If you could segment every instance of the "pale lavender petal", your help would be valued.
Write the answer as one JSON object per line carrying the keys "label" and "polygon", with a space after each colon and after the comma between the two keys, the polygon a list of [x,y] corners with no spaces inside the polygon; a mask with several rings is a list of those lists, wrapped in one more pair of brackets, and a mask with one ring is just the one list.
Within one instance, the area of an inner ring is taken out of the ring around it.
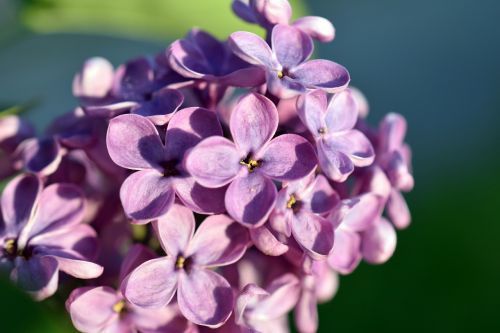
{"label": "pale lavender petal", "polygon": [[218,119],[216,113],[204,108],[193,107],[183,109],[176,112],[169,122],[166,134],[166,151],[168,160],[175,159],[181,161],[186,151],[194,146],[204,139],[213,136],[222,136],[222,129]]}
{"label": "pale lavender petal", "polygon": [[326,93],[321,90],[315,90],[300,96],[297,101],[297,105],[298,115],[304,124],[315,137],[319,137],[327,128],[325,120],[326,111],[328,106],[327,101],[327,97]]}
{"label": "pale lavender petal", "polygon": [[293,26],[298,28],[306,33],[313,38],[318,40],[322,42],[329,42],[333,40],[335,36],[335,29],[330,21],[322,17],[314,16],[306,16],[300,18],[293,22]]}
{"label": "pale lavender petal", "polygon": [[255,87],[264,84],[266,80],[266,73],[264,69],[260,67],[256,66],[252,66],[233,71],[233,72],[219,78],[218,79],[219,84],[224,85],[236,87]]}
{"label": "pale lavender petal", "polygon": [[315,278],[315,292],[317,299],[319,303],[323,303],[328,302],[334,297],[338,290],[339,284],[339,278],[337,273],[329,267],[327,261],[315,261],[312,265],[312,272]]}
{"label": "pale lavender petal", "polygon": [[164,176],[154,170],[143,170],[131,174],[123,183],[120,190],[120,198],[126,214],[131,218],[138,220],[152,220],[161,216],[168,212],[174,201],[175,197],[175,192],[172,183],[172,179]]}
{"label": "pale lavender petal", "polygon": [[276,180],[283,181],[290,181],[299,179],[308,175],[317,166],[317,158],[313,146],[304,138],[295,134],[284,134],[272,140],[265,149],[262,159],[262,167],[259,169],[268,176]]}
{"label": "pale lavender petal", "polygon": [[407,161],[403,155],[401,151],[396,151],[383,155],[381,163],[380,163],[386,171],[388,177],[390,181],[394,188],[399,189],[403,191],[411,191],[414,185],[414,179],[412,175]]}
{"label": "pale lavender petal", "polygon": [[245,318],[247,307],[257,304],[259,300],[263,299],[264,297],[269,296],[269,293],[265,290],[252,283],[253,284],[247,284],[241,291],[237,297],[234,312],[235,316],[235,320],[238,325],[247,326],[246,319],[248,318]]}
{"label": "pale lavender petal", "polygon": [[405,118],[401,115],[396,113],[388,113],[381,122],[379,129],[379,141],[380,149],[385,152],[389,152],[394,150],[398,150],[402,146],[404,139],[406,133],[407,125]]}
{"label": "pale lavender petal", "polygon": [[37,300],[42,300],[51,296],[56,292],[58,284],[58,263],[56,259],[50,256],[34,256],[27,260],[21,257],[16,257],[16,268],[12,275],[12,277],[17,284],[31,295]]}
{"label": "pale lavender petal", "polygon": [[152,100],[144,103],[138,108],[132,110],[132,114],[137,114],[146,117],[156,125],[161,126],[165,125],[171,118],[176,110],[180,107],[183,102],[184,98],[182,94],[176,90],[170,89],[163,89],[158,91],[152,96]]}
{"label": "pale lavender petal", "polygon": [[354,171],[354,164],[348,156],[342,152],[338,151],[331,141],[322,140],[318,142],[318,159],[320,167],[322,171],[326,176],[332,180],[339,182],[345,181],[350,174]]}
{"label": "pale lavender petal", "polygon": [[259,14],[266,21],[266,25],[269,24],[288,24],[289,21],[292,15],[292,8],[288,0],[251,0],[250,4],[255,12]]}
{"label": "pale lavender petal", "polygon": [[204,140],[197,145],[186,155],[185,166],[187,170],[200,185],[212,188],[221,187],[231,182],[236,176],[241,168],[240,161],[246,157],[241,155],[235,146],[234,143],[223,137],[219,136],[214,136]]}
{"label": "pale lavender petal", "polygon": [[299,332],[304,333],[312,333],[317,332],[318,326],[318,321],[317,302],[314,289],[315,289],[315,280],[313,276],[305,276],[303,283],[303,290],[296,307],[294,315],[295,319],[295,323]]}
{"label": "pale lavender petal", "polygon": [[14,151],[21,142],[28,138],[32,137],[34,134],[34,129],[32,125],[25,120],[16,115],[3,115],[0,119],[0,149],[10,153]]}
{"label": "pale lavender petal", "polygon": [[275,105],[269,99],[262,95],[254,93],[250,93],[242,98],[237,104],[233,110],[230,120],[230,128],[233,139],[239,149],[246,153],[257,153],[272,137],[275,133],[278,125],[278,112]]}
{"label": "pale lavender petal", "polygon": [[306,193],[302,193],[300,199],[305,208],[317,214],[323,214],[331,211],[340,200],[339,196],[335,190],[331,186],[326,178],[322,175],[318,175],[314,180],[310,187]]}
{"label": "pale lavender petal", "polygon": [[173,179],[174,183],[175,191],[178,197],[182,202],[182,203],[195,212],[205,214],[217,214],[225,212],[226,208],[224,202],[225,195],[227,188],[226,186],[218,188],[210,188],[204,187],[196,182],[193,177],[177,177]]}
{"label": "pale lavender petal", "polygon": [[50,256],[56,259],[58,263],[59,270],[71,276],[81,279],[91,279],[99,277],[102,273],[104,268],[97,264],[88,261],[75,251],[58,249],[44,249],[40,250],[39,254]]}
{"label": "pale lavender petal", "polygon": [[163,248],[167,254],[174,257],[180,254],[187,256],[188,247],[190,242],[193,237],[195,228],[195,220],[192,211],[186,207],[178,204],[174,204],[167,214],[162,217],[157,221],[153,223],[156,232],[159,240]]}
{"label": "pale lavender petal", "polygon": [[253,244],[263,253],[269,256],[281,256],[289,250],[288,246],[279,240],[277,235],[270,229],[265,225],[257,228],[253,228],[249,230]]}
{"label": "pale lavender petal", "polygon": [[335,94],[328,106],[325,118],[326,124],[329,132],[338,132],[350,130],[355,126],[358,118],[358,105],[353,95],[350,90],[347,89],[343,91]]}
{"label": "pale lavender petal", "polygon": [[144,245],[140,244],[134,244],[129,250],[123,261],[121,265],[119,277],[119,282],[123,281],[126,276],[134,269],[138,266],[146,261],[153,259],[156,257],[155,253],[149,248]]}
{"label": "pale lavender petal", "polygon": [[272,50],[262,38],[253,33],[242,31],[231,33],[228,41],[229,45],[234,53],[242,59],[250,64],[259,65],[272,69],[276,69],[279,65],[275,59]]}
{"label": "pale lavender petal", "polygon": [[54,137],[40,139],[34,138],[25,140],[19,147],[17,151],[24,167],[29,172],[36,173],[44,176],[49,175],[55,172],[61,162],[62,152],[61,147]]}
{"label": "pale lavender petal", "polygon": [[362,251],[363,259],[372,264],[381,264],[387,261],[393,254],[396,248],[397,238],[396,231],[389,221],[384,218],[380,218],[371,228],[362,233]]}
{"label": "pale lavender petal", "polygon": [[150,308],[158,308],[166,306],[171,300],[176,292],[178,281],[178,274],[175,270],[175,258],[169,257],[164,257],[147,261],[139,266],[127,276],[127,278],[123,281],[121,289],[127,300],[133,304],[141,307]]}
{"label": "pale lavender petal", "polygon": [[348,72],[345,67],[334,62],[326,60],[319,59],[317,60],[312,60],[304,63],[294,68],[290,73],[294,78],[302,83],[307,87],[312,89],[319,88],[327,92],[334,93],[343,90],[350,83],[350,77]]}
{"label": "pale lavender petal", "polygon": [[99,57],[96,57],[86,60],[80,72],[76,74],[73,80],[73,94],[75,97],[94,98],[102,98],[107,95],[112,86],[114,75],[114,70],[112,64],[106,59]]}
{"label": "pale lavender petal", "polygon": [[168,333],[170,332],[175,333],[198,333],[198,330],[196,326],[183,317],[178,308],[177,304],[172,304],[172,303],[165,307],[157,309],[148,308],[148,309],[132,306],[131,320],[139,332],[144,333],[161,333],[159,332]]}
{"label": "pale lavender petal", "polygon": [[88,105],[82,106],[83,111],[88,115],[93,117],[106,118],[112,118],[117,116],[128,112],[132,109],[139,106],[139,102],[129,101],[106,100],[102,103],[92,105]]}
{"label": "pale lavender petal", "polygon": [[38,177],[30,174],[20,175],[9,182],[3,191],[1,198],[1,211],[3,218],[3,226],[6,234],[12,233],[16,235],[18,228],[26,224],[32,216],[33,212],[33,208],[37,205],[42,189],[42,184]]}
{"label": "pale lavender petal", "polygon": [[393,189],[388,199],[386,209],[390,220],[398,229],[402,229],[406,228],[410,225],[411,221],[411,215],[407,204],[401,192]]}
{"label": "pale lavender petal", "polygon": [[237,261],[243,256],[250,242],[248,229],[235,222],[229,217],[225,215],[214,215],[206,218],[198,228],[189,246],[189,252],[185,255],[191,256],[193,261],[196,265],[213,267],[228,265]]}
{"label": "pale lavender petal", "polygon": [[79,288],[74,290],[69,297],[66,306],[71,317],[72,322],[76,329],[83,332],[100,332],[113,317],[118,317],[119,314],[113,311],[113,306],[120,301],[120,298],[116,291],[108,287],[100,287],[90,288]]}
{"label": "pale lavender petal", "polygon": [[335,231],[335,243],[332,251],[328,257],[328,262],[333,269],[342,274],[349,274],[356,268],[361,260],[361,238],[358,233],[345,230],[340,228]]}
{"label": "pale lavender petal", "polygon": [[321,216],[314,214],[305,210],[301,210],[296,214],[292,220],[292,234],[297,242],[310,257],[317,259],[325,257],[330,253],[334,245],[334,231],[333,224]]}
{"label": "pale lavender petal", "polygon": [[129,114],[116,117],[111,120],[109,126],[106,141],[110,158],[117,164],[122,167],[129,169],[137,170],[155,168],[160,168],[160,164],[164,158],[164,148],[157,130],[153,124],[146,118],[138,115]]}
{"label": "pale lavender petal", "polygon": [[295,27],[283,24],[277,24],[272,31],[272,49],[276,56],[278,61],[286,70],[290,70],[308,59],[311,55],[314,48],[312,39],[303,31]]}
{"label": "pale lavender petal", "polygon": [[263,224],[269,215],[275,203],[277,192],[276,187],[272,181],[257,172],[253,172],[243,177],[236,178],[230,185],[226,193],[225,200],[226,208],[229,214],[237,221],[248,227],[257,227]]}
{"label": "pale lavender petal", "polygon": [[336,151],[341,152],[347,155],[355,166],[360,167],[368,166],[374,162],[375,154],[372,145],[366,136],[361,132],[355,129],[331,135],[326,138],[326,144]]}
{"label": "pale lavender petal", "polygon": [[221,326],[231,315],[234,303],[233,291],[228,282],[220,275],[212,271],[193,267],[187,274],[180,273],[177,299],[180,310],[187,319],[196,324],[213,328]]}
{"label": "pale lavender petal", "polygon": [[371,226],[378,218],[381,215],[383,206],[383,201],[381,197],[372,193],[366,193],[359,196],[353,197],[348,199],[344,199],[331,214],[329,217],[335,227],[339,226],[344,229],[355,232],[359,232],[365,230]]}

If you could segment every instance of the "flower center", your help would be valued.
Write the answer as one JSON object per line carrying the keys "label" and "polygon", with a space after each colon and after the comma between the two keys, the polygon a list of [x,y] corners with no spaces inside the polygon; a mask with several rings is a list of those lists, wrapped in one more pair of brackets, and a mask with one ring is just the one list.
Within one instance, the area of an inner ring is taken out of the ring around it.
{"label": "flower center", "polygon": [[177,170],[178,161],[176,160],[172,160],[168,161],[161,162],[160,165],[163,169],[163,176],[165,177],[178,176],[180,173],[178,169]]}
{"label": "flower center", "polygon": [[243,160],[239,161],[240,165],[242,165],[246,166],[249,172],[250,173],[254,171],[257,168],[261,166],[261,161],[257,160],[254,159],[249,156]]}
{"label": "flower center", "polygon": [[288,209],[292,209],[295,205],[297,202],[297,201],[294,195],[292,194],[287,202],[287,207]]}
{"label": "flower center", "polygon": [[178,256],[177,261],[176,259],[175,267],[178,269],[183,269],[186,263],[186,258],[185,258],[182,256]]}
{"label": "flower center", "polygon": [[16,240],[12,238],[10,239],[6,239],[4,243],[4,247],[5,251],[8,255],[15,255],[17,251],[17,247]]}
{"label": "flower center", "polygon": [[284,76],[283,70],[282,72],[281,70],[277,72],[277,77],[280,79],[282,79]]}
{"label": "flower center", "polygon": [[113,305],[112,310],[116,313],[120,313],[125,310],[126,302],[123,300],[121,300],[119,301]]}
{"label": "flower center", "polygon": [[318,133],[322,135],[326,134],[327,130],[327,128],[323,127],[318,129]]}

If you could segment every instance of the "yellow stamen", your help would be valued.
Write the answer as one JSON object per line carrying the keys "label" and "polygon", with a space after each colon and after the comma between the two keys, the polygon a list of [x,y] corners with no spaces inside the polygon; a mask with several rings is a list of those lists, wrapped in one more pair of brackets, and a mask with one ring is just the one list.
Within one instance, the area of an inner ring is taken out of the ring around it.
{"label": "yellow stamen", "polygon": [[319,129],[318,132],[318,133],[322,135],[326,133],[327,131],[327,129],[323,127]]}
{"label": "yellow stamen", "polygon": [[247,162],[244,160],[240,161],[240,164],[246,166],[249,172],[253,172],[255,168],[259,167],[260,164],[259,161],[251,159]]}
{"label": "yellow stamen", "polygon": [[278,78],[281,79],[285,76],[284,75],[283,71],[278,71],[277,74]]}
{"label": "yellow stamen", "polygon": [[120,313],[125,309],[126,303],[124,300],[121,300],[114,304],[112,308],[115,313]]}
{"label": "yellow stamen", "polygon": [[183,269],[184,267],[184,266],[186,259],[184,257],[180,256],[179,256],[176,261],[175,267],[178,269]]}
{"label": "yellow stamen", "polygon": [[5,241],[5,250],[8,254],[13,255],[16,251],[15,239],[9,239]]}
{"label": "yellow stamen", "polygon": [[291,209],[297,202],[297,201],[294,195],[292,194],[287,202],[287,208]]}

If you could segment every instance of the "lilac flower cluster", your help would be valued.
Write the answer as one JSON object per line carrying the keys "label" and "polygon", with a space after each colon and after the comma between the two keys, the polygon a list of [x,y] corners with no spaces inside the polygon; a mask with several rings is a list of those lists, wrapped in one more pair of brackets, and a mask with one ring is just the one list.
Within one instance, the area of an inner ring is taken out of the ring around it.
{"label": "lilac flower cluster", "polygon": [[[12,178],[1,195],[0,234],[0,269],[18,285],[39,300],[52,296],[58,289],[61,272],[84,281],[67,298],[66,307],[76,328],[83,332],[289,332],[287,316],[293,310],[296,327],[300,333],[316,332],[318,325],[317,304],[332,299],[338,287],[338,274],[351,274],[362,260],[374,264],[384,263],[392,256],[396,245],[396,229],[408,227],[411,215],[401,193],[413,189],[410,148],[404,142],[406,123],[401,115],[389,113],[375,129],[365,122],[369,107],[361,93],[349,87],[350,75],[343,66],[325,59],[309,60],[313,52],[313,39],[325,42],[333,40],[335,31],[328,19],[307,16],[290,23],[291,9],[287,0],[233,0],[233,10],[241,19],[264,27],[267,39],[240,30],[223,42],[196,28],[154,57],[137,58],[115,68],[104,58],[90,58],[74,78],[73,92],[80,106],[54,121],[44,135],[35,137],[33,127],[17,116],[0,117],[0,179]],[[64,295],[64,283],[58,291]]]}

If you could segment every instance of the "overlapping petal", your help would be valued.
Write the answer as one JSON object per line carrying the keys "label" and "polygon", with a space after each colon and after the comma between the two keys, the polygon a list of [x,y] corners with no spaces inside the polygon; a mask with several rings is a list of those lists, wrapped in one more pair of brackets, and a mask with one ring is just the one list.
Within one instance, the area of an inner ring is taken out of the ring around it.
{"label": "overlapping petal", "polygon": [[350,76],[346,68],[339,64],[328,60],[318,59],[305,62],[291,70],[290,73],[294,78],[302,83],[307,87],[312,89],[319,88],[330,93],[334,93],[342,90],[347,87],[350,81]]}
{"label": "overlapping petal", "polygon": [[314,49],[312,39],[303,31],[295,27],[283,24],[277,24],[272,31],[272,49],[275,54],[278,61],[285,69],[291,69],[309,59]]}

